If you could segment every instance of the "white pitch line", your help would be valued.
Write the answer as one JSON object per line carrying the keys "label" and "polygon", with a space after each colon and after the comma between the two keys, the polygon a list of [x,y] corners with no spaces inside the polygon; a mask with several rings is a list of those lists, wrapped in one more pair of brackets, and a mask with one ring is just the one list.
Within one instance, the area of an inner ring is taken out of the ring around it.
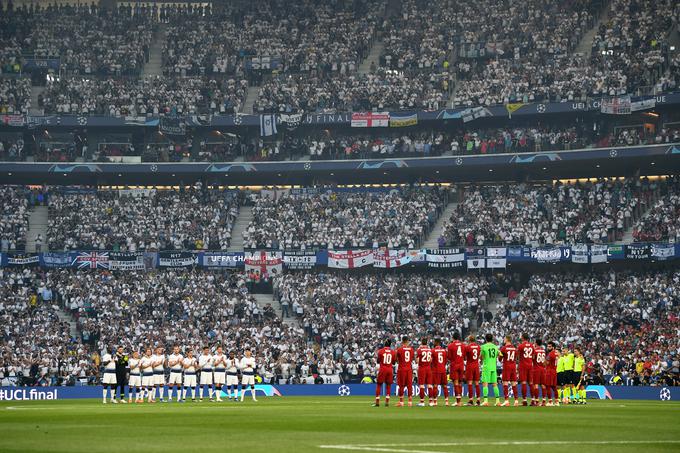
{"label": "white pitch line", "polygon": [[409,447],[458,447],[481,446],[530,446],[534,445],[538,446],[547,445],[616,445],[639,444],[680,444],[680,440],[632,440],[628,441],[620,440],[613,440],[609,441],[503,441],[481,442],[459,442],[437,443],[415,443],[383,444],[353,444],[331,445],[320,445],[319,448],[324,449],[363,451],[398,452],[403,453],[447,453],[438,451],[413,449]]}

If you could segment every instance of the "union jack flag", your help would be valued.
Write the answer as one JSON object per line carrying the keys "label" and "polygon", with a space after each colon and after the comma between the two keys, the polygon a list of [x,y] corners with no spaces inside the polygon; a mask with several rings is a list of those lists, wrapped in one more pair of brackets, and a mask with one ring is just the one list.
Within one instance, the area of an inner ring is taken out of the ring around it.
{"label": "union jack flag", "polygon": [[72,266],[76,267],[80,269],[88,268],[93,269],[100,268],[109,269],[109,252],[80,252],[73,261]]}

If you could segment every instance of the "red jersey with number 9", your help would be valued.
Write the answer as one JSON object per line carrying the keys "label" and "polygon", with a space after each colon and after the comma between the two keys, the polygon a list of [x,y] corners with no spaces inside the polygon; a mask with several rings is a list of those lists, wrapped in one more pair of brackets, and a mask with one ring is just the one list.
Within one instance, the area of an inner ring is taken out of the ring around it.
{"label": "red jersey with number 9", "polygon": [[410,346],[402,346],[397,349],[397,360],[400,370],[412,370],[412,362],[414,359],[414,349]]}
{"label": "red jersey with number 9", "polygon": [[388,347],[384,347],[379,350],[377,355],[378,357],[378,362],[380,370],[392,370],[395,362],[395,351]]}

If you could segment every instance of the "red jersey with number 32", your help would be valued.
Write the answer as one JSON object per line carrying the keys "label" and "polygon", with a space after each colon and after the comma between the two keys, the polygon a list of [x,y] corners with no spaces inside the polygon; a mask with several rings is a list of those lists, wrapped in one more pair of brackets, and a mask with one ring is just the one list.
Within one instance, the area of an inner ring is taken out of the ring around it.
{"label": "red jersey with number 32", "polygon": [[384,347],[379,350],[377,355],[378,357],[378,362],[380,370],[392,370],[395,362],[395,351],[388,347]]}
{"label": "red jersey with number 32", "polygon": [[516,369],[517,350],[514,345],[510,344],[506,344],[501,347],[500,351],[502,355],[502,364],[504,370],[509,370]]}
{"label": "red jersey with number 32", "polygon": [[448,360],[450,361],[454,368],[463,368],[464,364],[465,352],[465,345],[462,341],[454,340],[448,346]]}
{"label": "red jersey with number 32", "polygon": [[433,359],[433,351],[429,346],[425,345],[420,345],[416,352],[416,355],[419,369],[423,367],[431,367]]}
{"label": "red jersey with number 32", "polygon": [[466,346],[465,352],[466,366],[469,369],[479,368],[480,347],[477,343],[471,343]]}
{"label": "red jersey with number 32", "polygon": [[447,352],[446,348],[439,346],[435,346],[433,349],[433,360],[432,364],[433,372],[442,374],[446,374]]}
{"label": "red jersey with number 32", "polygon": [[517,349],[520,362],[520,367],[525,368],[532,368],[533,366],[534,352],[535,348],[533,344],[527,341],[524,341],[519,345]]}
{"label": "red jersey with number 32", "polygon": [[414,359],[414,349],[410,346],[402,346],[397,349],[397,359],[399,370],[412,370],[412,362]]}

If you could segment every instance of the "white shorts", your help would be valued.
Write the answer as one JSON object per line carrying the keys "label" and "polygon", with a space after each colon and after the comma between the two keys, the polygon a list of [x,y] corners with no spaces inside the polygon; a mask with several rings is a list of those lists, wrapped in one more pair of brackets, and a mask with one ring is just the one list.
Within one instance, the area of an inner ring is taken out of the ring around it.
{"label": "white shorts", "polygon": [[225,379],[226,375],[225,371],[214,371],[213,377],[214,383],[215,384],[225,385]]}
{"label": "white shorts", "polygon": [[202,371],[200,375],[200,385],[212,385],[213,383],[213,375],[212,371],[208,372],[206,371]]}
{"label": "white shorts", "polygon": [[245,375],[245,373],[242,377],[242,385],[255,385],[255,382],[254,375]]}
{"label": "white shorts", "polygon": [[181,385],[182,383],[182,375],[181,371],[179,372],[171,371],[169,377],[168,384],[171,385],[178,384],[176,385]]}
{"label": "white shorts", "polygon": [[196,376],[195,374],[191,375],[186,375],[185,373],[184,378],[184,382],[183,382],[185,387],[196,387]]}
{"label": "white shorts", "polygon": [[154,375],[143,375],[141,381],[143,387],[149,387],[153,386],[155,382],[154,379]]}
{"label": "white shorts", "polygon": [[140,375],[130,375],[129,380],[129,384],[128,382],[129,387],[141,387],[142,380]]}
{"label": "white shorts", "polygon": [[106,371],[103,375],[102,383],[105,385],[115,385],[117,384],[117,380],[115,372],[107,373]]}
{"label": "white shorts", "polygon": [[158,374],[154,373],[154,384],[157,385],[164,385],[165,383],[165,376],[164,372],[160,372],[160,374]]}
{"label": "white shorts", "polygon": [[227,375],[226,380],[226,385],[229,386],[237,386],[238,384],[238,376],[236,375]]}

